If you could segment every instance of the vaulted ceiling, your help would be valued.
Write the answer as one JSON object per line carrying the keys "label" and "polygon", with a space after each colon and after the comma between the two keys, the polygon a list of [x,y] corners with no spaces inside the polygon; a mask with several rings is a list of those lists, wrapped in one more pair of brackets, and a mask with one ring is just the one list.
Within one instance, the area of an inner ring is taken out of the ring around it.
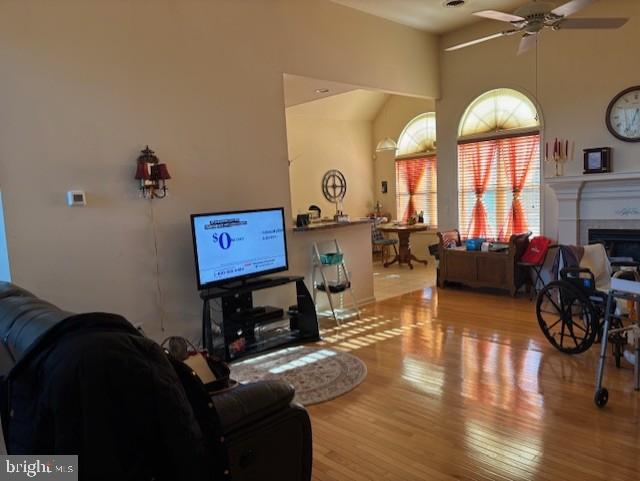
{"label": "vaulted ceiling", "polygon": [[336,3],[349,7],[402,24],[429,32],[439,34],[465,26],[479,20],[471,14],[478,10],[492,9],[513,12],[517,7],[531,2],[526,0],[467,0],[465,5],[455,8],[448,8],[443,5],[446,0],[330,0]]}

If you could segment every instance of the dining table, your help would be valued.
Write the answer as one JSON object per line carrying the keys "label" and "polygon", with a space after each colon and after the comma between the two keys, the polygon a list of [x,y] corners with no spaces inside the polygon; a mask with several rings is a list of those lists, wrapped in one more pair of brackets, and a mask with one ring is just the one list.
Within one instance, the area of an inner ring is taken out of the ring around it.
{"label": "dining table", "polygon": [[398,246],[398,251],[393,259],[383,264],[385,268],[397,262],[400,265],[407,264],[411,270],[413,267],[412,261],[428,265],[428,261],[419,259],[411,252],[411,235],[414,233],[427,231],[430,227],[425,224],[417,223],[415,224],[385,224],[378,226],[378,230],[384,233],[392,233],[397,235],[399,243]]}

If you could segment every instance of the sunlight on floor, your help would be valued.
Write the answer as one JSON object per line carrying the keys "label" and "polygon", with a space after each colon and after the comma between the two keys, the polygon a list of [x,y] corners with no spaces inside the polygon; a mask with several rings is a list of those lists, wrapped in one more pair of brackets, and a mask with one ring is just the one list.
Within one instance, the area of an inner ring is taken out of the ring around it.
{"label": "sunlight on floor", "polygon": [[366,316],[367,307],[361,310],[361,319],[354,319],[346,322],[342,320],[339,326],[331,323],[333,323],[333,319],[326,318],[321,321],[321,325],[329,326],[320,329],[321,341],[316,344],[321,345],[326,345],[342,351],[350,351],[360,349],[369,345],[403,335],[408,330],[418,328],[424,326],[426,322],[414,322],[409,325],[392,328],[386,326],[397,321],[401,320],[397,317],[386,319],[381,316]]}

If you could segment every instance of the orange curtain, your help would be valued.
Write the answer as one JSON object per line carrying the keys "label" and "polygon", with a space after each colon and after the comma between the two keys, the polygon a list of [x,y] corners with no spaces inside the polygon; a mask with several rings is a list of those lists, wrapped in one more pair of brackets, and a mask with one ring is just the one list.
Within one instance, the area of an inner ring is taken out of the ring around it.
{"label": "orange curtain", "polygon": [[460,145],[460,154],[464,162],[470,162],[473,174],[473,183],[475,194],[475,202],[466,232],[468,238],[487,237],[489,227],[486,208],[483,202],[483,195],[485,194],[491,175],[492,164],[495,160],[497,145],[497,141],[487,141]]}
{"label": "orange curtain", "polygon": [[407,221],[410,216],[414,214],[417,208],[415,200],[415,195],[418,194],[418,189],[424,174],[427,163],[424,158],[418,158],[414,159],[398,160],[398,169],[399,178],[405,180],[408,193],[408,200],[405,211],[402,216],[403,221]]}
{"label": "orange curtain", "polygon": [[500,155],[503,161],[506,176],[510,184],[512,195],[511,207],[505,223],[500,230],[500,239],[508,239],[511,235],[529,231],[529,224],[521,200],[521,194],[534,161],[539,156],[539,135],[530,136],[509,138],[500,140],[499,145]]}

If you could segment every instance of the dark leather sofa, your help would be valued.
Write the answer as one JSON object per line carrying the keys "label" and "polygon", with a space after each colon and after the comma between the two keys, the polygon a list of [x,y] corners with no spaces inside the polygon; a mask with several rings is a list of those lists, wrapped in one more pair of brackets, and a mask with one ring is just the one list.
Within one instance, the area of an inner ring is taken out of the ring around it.
{"label": "dark leather sofa", "polygon": [[[263,480],[272,481],[309,481],[311,477],[312,447],[310,419],[305,409],[292,402],[294,391],[287,383],[273,382],[260,382],[240,386],[212,397],[216,413],[216,423],[221,435],[217,443],[206,443],[208,448],[215,444],[216,453],[210,453],[224,464],[224,472],[206,472],[202,479],[229,479],[235,481]],[[83,323],[83,317],[62,310],[9,283],[0,283],[0,374],[1,378],[0,407],[3,423],[2,427],[9,454],[78,454],[71,452],[28,453],[18,437],[25,432],[25,423],[48,417],[52,417],[44,423],[55,424],[58,406],[38,407],[31,409],[29,417],[22,416],[22,426],[14,417],[14,412],[19,411],[25,397],[19,397],[18,380],[15,372],[38,350],[38,357],[55,350],[55,343],[62,343],[64,338],[60,332],[65,323]],[[128,327],[122,332],[100,332],[100,336],[120,336],[129,342],[144,342],[163,356],[156,344],[134,332],[129,323],[120,318]],[[194,403],[188,401],[176,411],[176,419],[196,419]],[[106,348],[102,354],[99,346],[92,355],[110,366],[122,365],[122,359],[108,359],[113,352]],[[98,479],[83,474],[83,455],[80,455],[80,479]],[[189,399],[178,380],[178,399]],[[71,424],[85,421],[78,412],[78,419],[71,420]],[[36,391],[40,386],[33,382],[28,388]],[[138,419],[142,415],[138,410],[131,419]],[[53,446],[59,446],[54,440],[47,440]],[[171,455],[181,452],[178,446]]]}

